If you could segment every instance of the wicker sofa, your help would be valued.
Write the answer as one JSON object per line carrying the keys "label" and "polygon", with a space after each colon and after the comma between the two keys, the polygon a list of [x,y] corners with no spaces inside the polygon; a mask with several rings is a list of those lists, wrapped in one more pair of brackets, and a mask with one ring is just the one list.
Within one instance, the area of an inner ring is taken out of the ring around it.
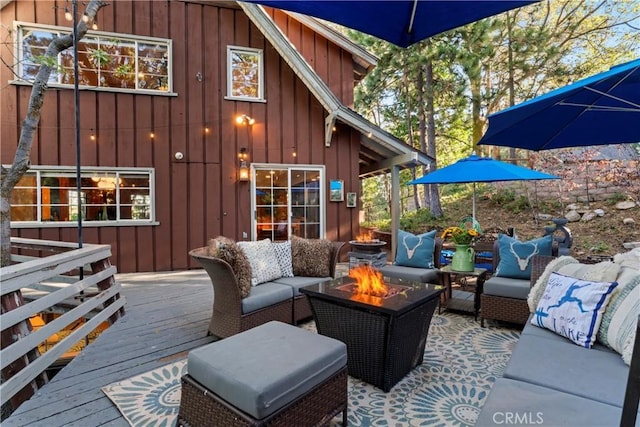
{"label": "wicker sofa", "polygon": [[[527,321],[502,377],[496,380],[476,422],[476,426],[513,425],[598,426],[640,426],[638,403],[640,392],[640,317],[638,317],[635,340],[630,366],[624,363],[620,353],[600,342],[600,335],[591,349],[582,347],[548,329],[535,326]],[[535,283],[553,257],[534,257],[531,281]],[[623,266],[616,280],[620,283],[637,283],[638,274]],[[628,301],[634,301],[630,293],[623,297]],[[616,307],[625,313],[624,303]],[[584,263],[571,264],[581,269]]]}
{"label": "wicker sofa", "polygon": [[344,242],[332,242],[332,250],[330,264],[331,277],[285,277],[252,287],[248,297],[242,298],[235,274],[230,264],[223,260],[209,255],[208,247],[195,248],[188,254],[204,268],[212,282],[214,293],[212,317],[208,328],[209,334],[222,338],[230,336],[270,321],[275,320],[290,324],[296,324],[302,320],[312,316],[311,310],[307,297],[299,292],[300,288],[334,277],[336,264],[339,258]]}

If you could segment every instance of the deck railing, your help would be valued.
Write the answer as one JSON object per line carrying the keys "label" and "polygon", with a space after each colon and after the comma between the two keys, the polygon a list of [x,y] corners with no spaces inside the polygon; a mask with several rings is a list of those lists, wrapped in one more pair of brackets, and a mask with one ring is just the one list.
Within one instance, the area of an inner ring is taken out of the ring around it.
{"label": "deck railing", "polygon": [[[2,329],[0,359],[2,370],[2,382],[0,389],[3,417],[14,410],[36,390],[47,382],[46,370],[79,341],[83,339],[104,321],[112,323],[124,313],[125,299],[120,296],[120,284],[115,281],[116,268],[110,265],[111,249],[109,245],[94,245],[86,244],[80,249],[73,243],[17,238],[12,238],[12,260],[18,263],[0,269],[0,290],[2,306],[0,325]],[[83,324],[42,354],[37,346],[75,322]],[[56,319],[33,331],[28,319],[38,313],[60,313]]]}

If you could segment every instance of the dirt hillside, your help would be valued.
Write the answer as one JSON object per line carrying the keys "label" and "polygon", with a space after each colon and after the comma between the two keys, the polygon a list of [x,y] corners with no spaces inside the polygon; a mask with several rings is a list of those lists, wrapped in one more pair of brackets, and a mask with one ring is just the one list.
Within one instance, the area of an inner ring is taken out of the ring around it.
{"label": "dirt hillside", "polygon": [[[566,225],[571,230],[573,238],[572,256],[601,255],[612,255],[628,250],[623,247],[624,242],[640,242],[640,207],[624,210],[615,210],[615,203],[610,201],[591,202],[589,210],[601,209],[605,212],[604,216],[595,218],[588,222],[572,222]],[[514,227],[519,238],[526,239],[542,236],[544,226],[553,225],[552,221],[536,221],[534,213],[530,208],[516,214],[513,209],[482,196],[476,196],[476,216],[483,229],[497,226],[503,228]],[[448,203],[443,201],[443,211],[445,216],[442,220],[438,220],[438,225],[457,225],[460,220],[470,214],[472,203],[470,198],[467,198]],[[559,212],[549,211],[542,209],[538,213],[559,217]],[[630,218],[634,220],[635,224],[623,224],[624,218]]]}

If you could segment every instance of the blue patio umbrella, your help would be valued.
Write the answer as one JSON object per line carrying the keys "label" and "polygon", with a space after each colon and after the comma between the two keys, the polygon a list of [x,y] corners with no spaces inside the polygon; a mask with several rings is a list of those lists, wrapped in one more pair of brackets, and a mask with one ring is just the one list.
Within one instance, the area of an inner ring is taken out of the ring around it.
{"label": "blue patio umbrella", "polygon": [[324,0],[305,0],[301,1],[285,0],[248,0],[249,3],[256,3],[323,19],[372,35],[402,47],[407,47],[431,36],[493,15],[539,1],[540,0],[377,0],[373,1],[353,0],[328,1]]}
{"label": "blue patio umbrella", "polygon": [[440,184],[463,183],[473,183],[472,214],[474,221],[476,216],[475,201],[475,182],[491,182],[525,180],[561,179],[559,177],[531,169],[500,161],[487,157],[481,157],[473,154],[468,157],[462,159],[452,164],[434,171],[420,178],[409,182],[408,185],[423,184]]}
{"label": "blue patio umbrella", "polygon": [[609,71],[603,72],[488,116],[489,128],[478,144],[513,147],[539,151],[549,149],[568,147],[640,142],[640,59],[612,67]]}

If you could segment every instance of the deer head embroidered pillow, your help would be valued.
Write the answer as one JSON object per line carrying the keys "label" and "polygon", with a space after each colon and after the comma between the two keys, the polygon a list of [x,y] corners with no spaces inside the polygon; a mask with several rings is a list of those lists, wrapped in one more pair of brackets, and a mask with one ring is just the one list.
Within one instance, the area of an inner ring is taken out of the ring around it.
{"label": "deer head embroidered pillow", "polygon": [[395,264],[399,266],[415,267],[420,268],[434,268],[434,254],[436,230],[416,236],[411,233],[399,230],[398,237],[396,257]]}
{"label": "deer head embroidered pillow", "polygon": [[531,260],[534,255],[552,255],[552,251],[553,237],[550,235],[524,242],[518,240],[507,235],[498,234],[499,263],[495,275],[501,277],[506,277],[520,279],[529,279],[531,275]]}

